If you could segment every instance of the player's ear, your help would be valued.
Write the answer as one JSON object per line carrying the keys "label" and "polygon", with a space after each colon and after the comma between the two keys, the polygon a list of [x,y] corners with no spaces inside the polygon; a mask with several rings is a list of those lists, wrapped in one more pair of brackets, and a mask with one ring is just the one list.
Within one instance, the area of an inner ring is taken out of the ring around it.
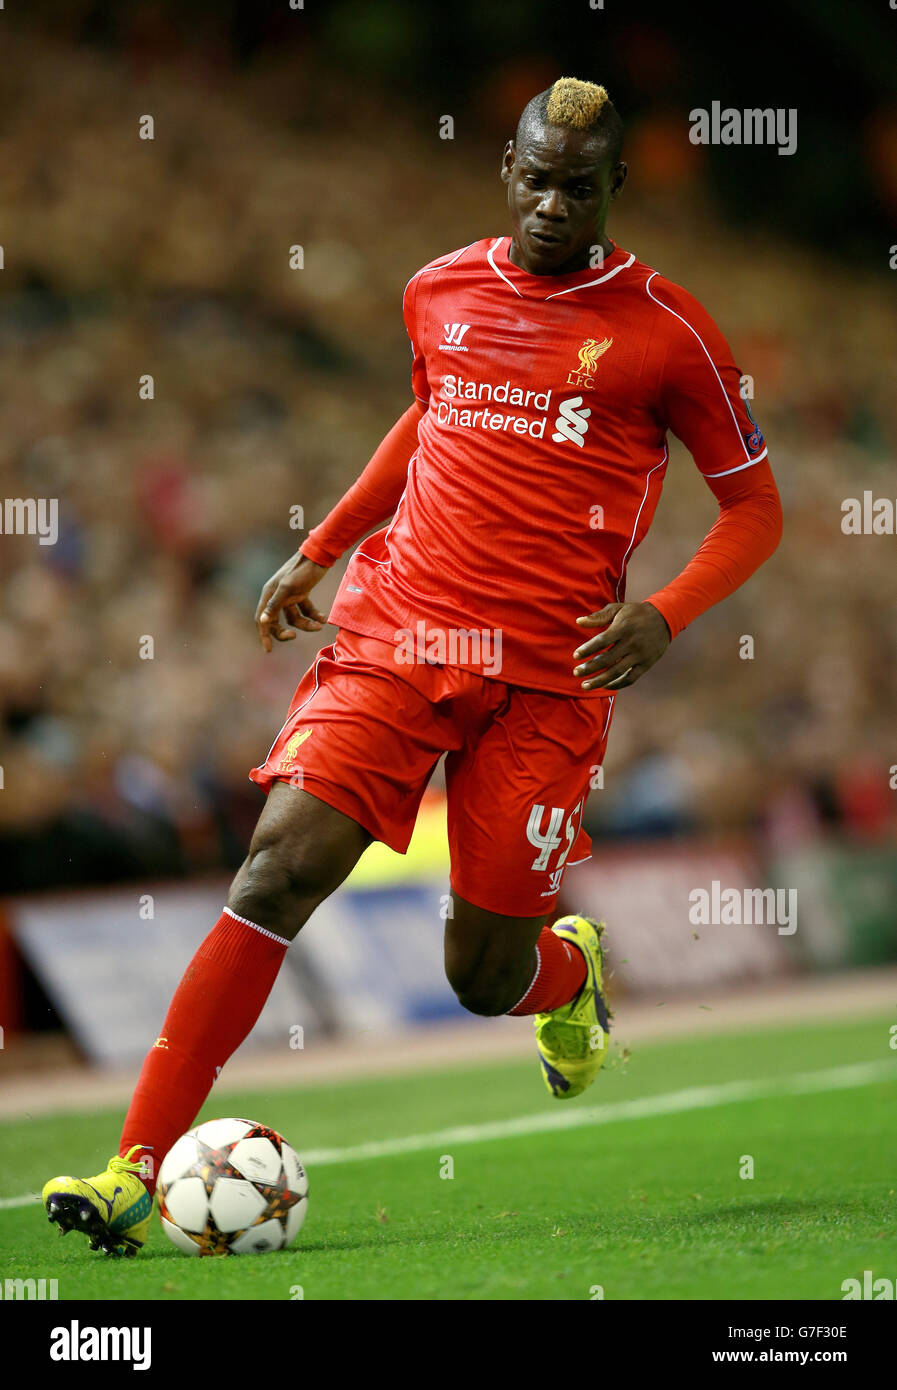
{"label": "player's ear", "polygon": [[611,179],[611,197],[616,198],[621,193],[626,181],[628,173],[628,165],[623,161],[617,164],[612,172]]}
{"label": "player's ear", "polygon": [[515,161],[515,149],[513,140],[509,140],[506,145],[503,153],[501,175],[502,181],[508,184]]}

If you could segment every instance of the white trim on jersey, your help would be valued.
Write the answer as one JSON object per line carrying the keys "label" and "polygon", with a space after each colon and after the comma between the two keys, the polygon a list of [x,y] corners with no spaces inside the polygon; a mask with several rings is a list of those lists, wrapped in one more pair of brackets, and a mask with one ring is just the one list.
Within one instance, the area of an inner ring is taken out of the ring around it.
{"label": "white trim on jersey", "polygon": [[[287,725],[295,715],[308,704],[318,690],[318,673],[317,669],[321,658],[321,650],[316,655],[313,671],[315,679],[313,689],[297,710],[289,712],[287,717],[274,739],[264,761],[261,765],[262,767],[266,765],[277,742]],[[336,640],[333,644],[335,656]]]}
{"label": "white trim on jersey", "polygon": [[[695,328],[681,315],[658,299],[650,290],[650,282],[658,274],[655,270],[645,283],[645,290],[649,297],[657,304],[675,317],[689,329],[697,339],[715,375],[724,399],[729,409],[741,447],[748,461],[748,465],[759,460],[752,459],[745,443],[730,399],[727,393],[711,356],[702,338]],[[723,475],[709,475],[701,474],[706,477]]]}
{"label": "white trim on jersey", "polygon": [[582,290],[603,283],[631,266],[635,260],[635,253],[630,253],[629,259],[605,274],[594,280],[560,291],[555,292],[547,296],[546,300]]}
{"label": "white trim on jersey", "polygon": [[[635,254],[631,252],[628,260],[594,280],[559,291],[554,292],[544,297],[543,302],[556,297],[586,289],[604,282],[631,266],[635,260]],[[495,272],[520,298],[526,298],[520,291],[495,263],[493,256],[494,251],[505,238],[497,238],[491,245],[487,254],[487,259]]]}
{"label": "white trim on jersey", "polygon": [[620,602],[620,588],[624,581],[628,559],[634,547],[636,533],[641,512],[647,498],[652,474],[668,461],[669,455],[668,447],[664,446],[664,456],[660,462],[649,470],[646,476],[645,489],[635,520],[630,541],[622,561],[620,574],[615,591],[616,600]]}
{"label": "white trim on jersey", "polygon": [[403,291],[403,307],[405,295],[412,281],[422,274],[428,272],[434,272],[446,268],[454,263],[473,243],[469,243],[454,254],[446,252],[444,257],[439,259],[434,263],[422,267],[410,277]]}
{"label": "white trim on jersey", "polygon": [[602,739],[606,736],[612,711],[613,705],[616,696],[616,692],[610,695],[607,717],[602,732]]}
{"label": "white trim on jersey", "polygon": [[493,253],[496,248],[504,238],[497,238],[491,245],[487,254],[487,258],[494,271],[519,297],[523,298],[520,292],[495,264],[493,257]]}
{"label": "white trim on jersey", "polygon": [[768,453],[768,448],[764,448],[760,454],[744,463],[732,468],[717,473],[707,474],[701,474],[705,479],[716,478],[723,476],[727,476],[750,467],[766,458]]}

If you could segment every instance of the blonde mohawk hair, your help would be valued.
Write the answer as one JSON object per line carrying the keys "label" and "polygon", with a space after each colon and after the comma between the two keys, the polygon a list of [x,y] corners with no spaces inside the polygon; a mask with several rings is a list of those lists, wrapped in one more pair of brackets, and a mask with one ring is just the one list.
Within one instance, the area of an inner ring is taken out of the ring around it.
{"label": "blonde mohawk hair", "polygon": [[514,141],[519,148],[529,140],[538,140],[545,125],[555,125],[593,134],[602,144],[613,165],[619,162],[623,143],[623,125],[619,115],[604,86],[573,77],[560,77],[549,87],[532,98],[521,113]]}
{"label": "blonde mohawk hair", "polygon": [[604,86],[571,77],[561,77],[552,86],[544,115],[549,123],[585,130],[593,127],[610,98]]}

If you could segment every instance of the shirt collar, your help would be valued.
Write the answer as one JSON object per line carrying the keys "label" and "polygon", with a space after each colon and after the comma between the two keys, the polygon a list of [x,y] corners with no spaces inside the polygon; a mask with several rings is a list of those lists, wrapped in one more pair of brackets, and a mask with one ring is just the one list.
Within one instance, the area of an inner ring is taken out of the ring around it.
{"label": "shirt collar", "polygon": [[535,275],[518,268],[509,260],[510,236],[493,240],[487,252],[487,258],[497,276],[509,286],[510,290],[523,298],[546,300],[555,298],[608,281],[634,262],[636,256],[619,247],[611,240],[612,254],[605,256],[602,266],[591,267],[566,275]]}

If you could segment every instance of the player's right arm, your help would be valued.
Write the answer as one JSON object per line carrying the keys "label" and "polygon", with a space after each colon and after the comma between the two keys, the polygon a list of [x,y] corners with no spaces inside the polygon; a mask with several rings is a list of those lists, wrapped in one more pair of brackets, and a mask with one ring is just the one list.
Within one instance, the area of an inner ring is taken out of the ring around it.
{"label": "player's right arm", "polygon": [[296,628],[317,632],[328,620],[307,597],[312,589],[347,549],[394,514],[406,485],[409,462],[417,447],[419,420],[428,409],[430,392],[417,322],[418,273],[407,283],[403,297],[403,318],[411,342],[412,360],[411,383],[415,399],[384,438],[359,478],[319,526],[313,529],[300,548],[264,586],[256,612],[256,625],[262,647],[270,653],[272,637],[279,642],[293,640]]}
{"label": "player's right arm", "polygon": [[320,525],[312,530],[298,552],[289,558],[263,587],[255,616],[259,639],[266,653],[272,650],[272,639],[281,642],[295,639],[296,630],[318,631],[328,620],[309,599],[310,592],[336,560],[369,531],[393,515],[405,487],[409,460],[417,445],[417,425],[427,405],[417,400],[400,418],[384,438],[361,475]]}

